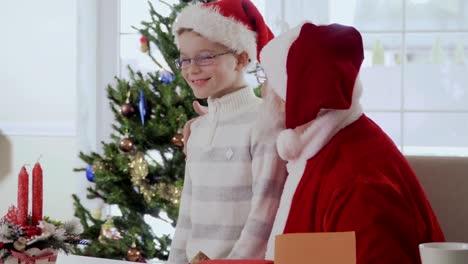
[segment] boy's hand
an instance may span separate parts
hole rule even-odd
[[[187,121],[188,122],[184,125],[183,132],[183,138],[184,146],[183,151],[186,156],[187,154],[187,146],[186,141],[187,143],[191,132],[190,128],[191,124],[199,117],[197,117]],[[206,114],[207,112],[208,114],[208,108],[199,104],[198,101],[194,101],[192,104],[195,111],[195,112],[201,116]]]
[[[202,262],[206,260],[210,260],[211,259],[202,252],[200,250],[195,257],[191,260],[189,264],[196,264]]]

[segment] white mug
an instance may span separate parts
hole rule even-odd
[[[421,259],[422,264],[464,264],[468,263],[468,243],[454,242],[433,242],[429,243],[423,243],[419,245],[419,248]]]

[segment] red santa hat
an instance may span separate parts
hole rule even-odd
[[[262,49],[274,36],[258,10],[252,2],[248,0],[221,0],[216,2],[204,3],[198,3],[185,7],[178,16],[173,26],[173,31],[175,38],[176,45],[178,46],[178,31],[184,28],[191,29],[209,40],[222,44],[236,52],[247,52],[251,61],[256,61]]]
[[[322,110],[349,110],[352,106],[353,100],[358,101],[361,91],[361,86],[356,82],[360,67],[364,57],[362,39],[360,34],[355,28],[337,24],[319,26],[306,22],[271,41],[263,50],[261,54],[262,64],[267,74],[269,86],[285,101],[285,120],[287,130],[282,132],[278,138],[278,151],[283,152],[282,157],[290,160],[296,158],[300,153],[304,144],[312,134],[322,133],[323,140],[319,142],[326,143],[331,134],[324,131],[302,131],[298,133],[292,129],[305,124],[317,118]],[[329,132],[334,131],[350,120],[343,111],[339,111],[319,120],[325,126],[329,126]],[[356,106],[353,110],[352,118],[355,119],[362,111],[357,101]],[[317,144],[315,148],[320,149],[322,144]]]

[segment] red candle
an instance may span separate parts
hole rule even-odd
[[[42,212],[43,210],[43,174],[42,169],[39,163],[36,163],[33,169],[32,180],[32,222],[33,226],[38,225],[39,221],[41,221],[43,216]]]
[[[18,177],[18,194],[17,198],[18,214],[18,221],[19,221],[21,225],[26,226],[28,223],[28,202],[29,196],[28,198],[29,192],[29,176],[27,172],[25,167],[23,166]]]

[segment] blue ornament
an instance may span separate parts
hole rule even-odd
[[[159,72],[159,81],[164,84],[168,84],[174,81],[175,79],[175,78],[174,74],[168,71],[164,70]]]
[[[145,96],[143,90],[140,90],[139,105],[139,109],[141,121],[141,122],[144,127],[146,112],[146,103]]]
[[[95,181],[95,175],[93,167],[93,165],[88,165],[86,169],[86,176],[88,180],[88,181],[93,182]]]

